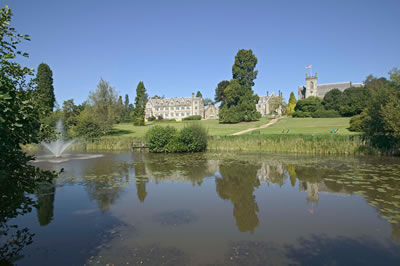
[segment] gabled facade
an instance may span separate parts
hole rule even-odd
[[[173,119],[180,120],[186,117],[194,115],[201,115],[204,119],[204,103],[202,97],[195,97],[193,93],[191,97],[174,98],[154,99],[150,98],[146,104],[145,116],[146,120],[153,116],[157,118],[161,117],[164,119]]]

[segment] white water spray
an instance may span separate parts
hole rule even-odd
[[[43,142],[41,143],[47,150],[51,152],[54,157],[61,157],[63,153],[67,150],[67,148],[71,146],[76,140],[70,140],[65,142],[64,140],[65,134],[64,128],[62,120],[58,120],[56,124],[56,130],[59,134],[58,139],[49,143]]]

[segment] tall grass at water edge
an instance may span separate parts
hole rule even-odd
[[[313,136],[311,135],[265,135],[247,134],[249,135],[209,137],[208,150],[213,151],[234,151],[257,152],[269,152],[292,153],[317,154],[346,154],[350,155],[363,154],[377,154],[378,152],[366,145],[361,136],[326,135]]]

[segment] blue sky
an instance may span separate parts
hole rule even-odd
[[[76,103],[80,103],[87,98],[89,91],[94,90],[101,77],[111,83],[121,95],[128,93],[132,102],[137,84],[142,79],[150,96],[157,94],[169,97],[188,96],[199,89],[205,97],[213,98],[216,85],[219,81],[232,78],[231,68],[237,51],[242,48],[252,49],[258,59],[258,76],[255,82],[254,91],[261,96],[267,92],[282,90],[287,100],[291,90],[297,94],[297,86],[304,84],[305,66],[311,64],[319,77],[319,83],[326,83],[347,81],[362,82],[368,74],[385,76],[392,67],[400,67],[400,30],[400,1],[337,0],[333,1],[282,0],[268,1],[203,0],[199,1],[139,1],[71,0],[65,1],[43,0],[34,1],[10,0],[0,2],[7,5],[15,12],[12,24],[20,33],[29,34],[32,40],[21,47],[30,54],[29,59],[19,60],[23,64],[36,69],[41,62],[49,64],[53,72],[56,97],[59,104],[70,98],[74,98]]]

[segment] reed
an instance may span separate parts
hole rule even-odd
[[[217,136],[209,138],[208,146],[208,150],[213,151],[235,151],[258,152],[300,153],[311,154],[347,154],[351,155],[360,154],[375,154],[379,152],[366,146],[362,140],[361,136],[326,135],[315,136],[309,135],[266,135],[246,134],[248,135],[232,136]]]
[[[144,140],[142,138],[138,138],[126,136],[119,136],[117,137],[104,137],[94,141],[88,141],[82,140],[77,142],[71,146],[70,151],[82,152],[85,151],[127,151],[131,150],[134,145],[138,143],[143,143]]]

